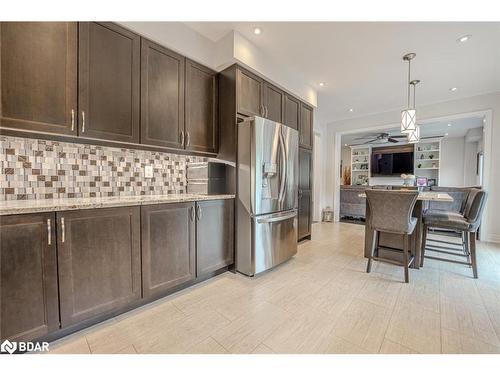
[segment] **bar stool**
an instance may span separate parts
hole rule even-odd
[[[409,267],[414,260],[413,256],[409,257],[410,247],[410,235],[413,233],[417,223],[417,219],[411,216],[418,196],[418,191],[409,191],[405,190],[393,191],[373,190],[367,189],[366,194],[371,213],[369,225],[374,231],[372,247],[367,266],[367,273],[371,272],[371,265],[373,260],[404,266],[405,283],[409,283]],[[403,235],[403,261],[399,262],[391,259],[379,257],[379,248],[390,250],[396,250],[379,246],[379,237],[381,232]]]
[[[442,212],[435,211],[427,213],[423,218],[423,224],[424,222],[421,257],[421,266],[423,266],[424,258],[472,266],[474,279],[478,277],[476,253],[476,233],[480,225],[487,197],[487,193],[483,190],[475,189],[471,189],[468,195],[462,214],[456,212],[440,211]],[[432,248],[426,244],[432,239],[427,239],[429,228],[438,229],[453,230],[461,234],[462,238],[462,248],[463,254],[451,251],[456,248],[432,245]],[[425,255],[426,250],[446,254],[458,256],[463,256],[467,258],[465,262],[447,258]],[[433,241],[447,243],[446,241],[432,240]]]

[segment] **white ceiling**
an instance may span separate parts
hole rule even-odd
[[[467,118],[460,118],[448,121],[433,122],[422,124],[420,126],[421,137],[444,136],[447,138],[458,137],[464,137],[470,129],[482,127],[483,125],[483,117],[469,117]],[[389,129],[380,130],[376,132],[363,132],[347,134],[342,136],[341,141],[343,145],[348,144],[348,145],[359,144],[367,141],[371,138],[368,138],[361,140],[355,138],[367,137],[371,135],[384,132],[389,134],[392,136],[397,136],[401,135],[400,128],[387,128]],[[405,138],[400,140],[404,142]],[[391,144],[395,145],[395,143],[386,143]]]
[[[284,65],[292,71],[300,72],[306,82],[318,88],[318,114],[320,121],[326,122],[403,108],[406,101],[406,78],[407,66],[401,59],[406,52],[415,52],[417,56],[412,65],[412,77],[422,81],[417,90],[417,105],[429,104],[491,92],[500,91],[500,23],[456,22],[236,22],[189,22],[185,24],[215,42],[233,29],[241,33],[275,61]],[[473,37],[465,43],[456,43],[457,38],[470,33]],[[252,32],[257,25],[263,30],[259,36]],[[449,87],[458,87],[458,91],[450,92]],[[318,82],[325,82],[325,87],[319,87]]]

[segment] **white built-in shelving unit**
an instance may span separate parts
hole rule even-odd
[[[351,185],[369,185],[370,171],[371,146],[360,145],[358,146],[351,146]]]
[[[415,144],[414,147],[414,175],[417,177],[424,177],[435,180],[435,185],[439,185],[440,170],[441,140],[426,140]]]

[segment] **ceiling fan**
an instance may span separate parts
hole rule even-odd
[[[401,141],[400,139],[407,139],[407,134],[401,135],[397,135],[393,136],[385,132],[379,133],[373,133],[362,136],[363,137],[354,138],[355,141],[359,141],[368,139],[367,141],[355,144],[352,144],[352,146],[359,145],[377,143],[397,143]],[[437,136],[421,137],[420,139],[440,138],[444,137],[441,135]]]

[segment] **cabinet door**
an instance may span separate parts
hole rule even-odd
[[[57,213],[58,237],[57,243],[58,249],[59,283],[61,322],[63,327],[125,307],[141,297],[140,260],[140,215],[139,206],[114,208],[67,211]]]
[[[282,123],[283,117],[284,95],[283,91],[270,84],[265,82],[263,87],[263,100],[265,113],[265,117],[269,119],[277,122]]]
[[[185,61],[184,57],[146,39],[142,39],[141,44],[141,143],[145,144],[176,148],[183,148],[182,135],[184,128],[184,79]]]
[[[231,198],[227,200],[220,200],[197,202],[197,277],[222,268],[232,264],[234,259],[234,202]]]
[[[312,188],[311,178],[312,158],[312,154],[309,150],[299,149],[299,189],[304,190],[311,190]]]
[[[299,191],[298,210],[298,238],[299,240],[311,234],[311,191]]]
[[[0,79],[0,126],[36,131],[76,135],[77,87],[77,24],[72,22],[1,22],[0,27],[0,64],[1,68]]]
[[[79,76],[78,80],[79,108],[79,135],[87,137],[114,141],[139,143],[140,77],[140,36],[111,23],[84,22],[79,24]]]
[[[216,153],[218,144],[217,111],[217,73],[214,71],[192,61],[187,60],[186,65],[186,118],[185,127],[186,133],[185,148],[189,150]]]
[[[141,207],[142,230],[142,281],[144,298],[162,294],[183,283],[195,278],[195,208],[194,203],[148,205]]]
[[[237,112],[245,116],[263,116],[262,98],[263,80],[257,76],[238,67],[237,72]]]
[[[299,140],[299,145],[308,149],[312,149],[313,135],[313,109],[301,102],[300,113],[300,117]]]
[[[43,336],[59,328],[59,321],[57,277],[55,225],[53,213],[4,216],[0,218],[0,339],[8,339],[12,341],[29,341]]]
[[[299,126],[299,122],[300,102],[299,100],[285,93],[284,102],[284,124],[294,129],[298,130]]]

